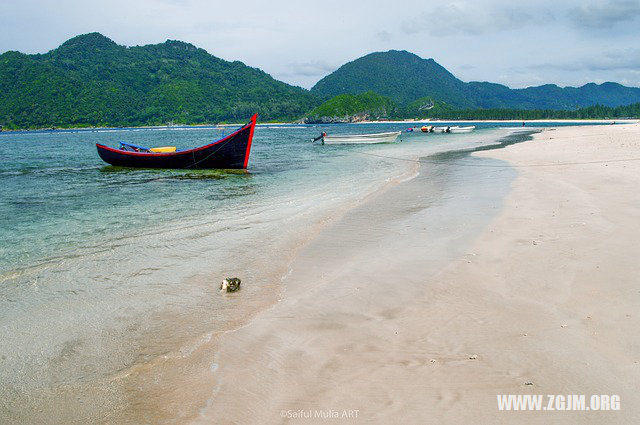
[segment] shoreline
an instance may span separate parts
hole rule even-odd
[[[189,357],[171,354],[160,358],[148,367],[131,369],[137,376],[131,384],[136,383],[137,389],[127,390],[131,408],[125,418],[133,418],[139,422],[150,416],[161,423],[176,419],[175,412],[179,412],[180,420],[192,419],[190,412],[191,407],[200,405],[194,400],[201,400],[203,404],[211,395],[205,391],[206,399],[201,399],[202,393],[213,385],[210,380],[216,377],[210,374],[220,367],[220,362],[212,359],[220,347],[220,343],[227,335],[243,329],[251,324],[256,317],[277,306],[286,290],[286,281],[291,277],[291,266],[302,251],[320,235],[340,221],[353,210],[368,205],[369,201],[401,185],[411,181],[419,174],[420,163],[414,153],[404,153],[415,159],[399,161],[395,158],[390,160],[396,171],[384,179],[379,181],[372,190],[332,211],[315,221],[303,241],[299,237],[295,248],[280,251],[277,261],[282,267],[270,275],[268,287],[276,289],[275,298],[265,293],[270,298],[250,301],[251,310],[245,312],[239,311],[231,326],[210,333],[189,343]],[[237,298],[236,303],[244,303],[252,293],[243,291],[244,293],[225,295],[225,298]],[[503,131],[499,134],[510,134],[493,140],[509,139],[514,134],[518,137],[523,137],[520,132],[507,132]],[[155,383],[159,379],[173,383],[162,391]],[[190,370],[190,375],[176,375],[175,370]],[[182,389],[179,393],[172,390],[173,386]],[[244,291],[253,291],[252,285]],[[147,376],[141,375],[140,372],[148,372]],[[185,399],[184,394],[188,394],[189,398]],[[282,258],[286,253],[286,261]],[[123,377],[129,376],[128,372]]]
[[[417,235],[405,235],[406,239],[392,243],[410,244],[427,249],[430,255],[427,262],[434,267],[446,265],[453,257],[447,251],[457,252],[465,246],[461,241],[468,238],[481,228],[487,218],[478,212],[452,236],[435,229],[413,228],[411,221],[416,215],[425,214],[429,217],[437,218],[449,228],[456,225],[454,207],[466,205],[469,188],[463,186],[450,191],[457,194],[455,203],[446,201],[449,195],[439,188],[450,179],[470,179],[468,168],[451,164],[461,158],[467,159],[471,150],[463,150],[433,154],[443,164],[439,166],[425,165],[416,159],[414,164],[419,166],[421,175],[371,194],[366,201],[349,210],[338,220],[325,228],[299,252],[284,280],[283,297],[277,304],[258,314],[242,328],[225,333],[214,361],[217,366],[214,375],[220,375],[216,392],[194,423],[208,423],[214,418],[232,422],[251,423],[250,413],[265,408],[261,401],[253,400],[257,405],[246,411],[248,400],[240,397],[245,391],[251,394],[256,392],[253,383],[257,380],[261,386],[276,382],[282,384],[273,390],[299,386],[297,376],[306,373],[297,366],[283,368],[289,376],[283,383],[280,375],[262,362],[272,363],[275,349],[295,350],[295,347],[279,345],[279,320],[288,328],[290,322],[297,322],[292,326],[311,326],[298,337],[315,339],[315,330],[321,334],[316,336],[322,338],[323,330],[331,330],[334,325],[320,323],[326,319],[340,329],[345,326],[341,319],[331,320],[334,315],[345,318],[351,316],[336,299],[358,293],[364,287],[354,287],[350,283],[337,290],[328,286],[326,281],[333,281],[335,273],[344,274],[344,268],[351,269],[352,265],[342,257],[367,257],[367,262],[373,260],[372,269],[381,272],[374,255],[370,256],[362,253],[377,249],[377,239],[392,238],[395,231],[410,232],[409,228],[418,231]],[[482,211],[494,211],[507,190],[509,179],[505,179],[502,191],[496,189],[484,197]],[[259,370],[266,369],[263,374],[257,370],[250,378],[232,371],[230,378],[223,374],[237,362],[254,365]],[[415,275],[400,274],[413,281],[403,297],[413,296],[422,291]],[[250,385],[238,394],[224,385],[227,380],[235,384],[241,382]],[[523,135],[512,133],[497,140],[499,146],[514,142],[513,137],[522,139]],[[279,417],[255,416],[260,423],[279,423]],[[479,177],[471,186],[482,194],[482,183],[487,177]],[[434,185],[435,192],[427,190],[427,194],[435,194],[437,199],[424,195],[425,183]],[[492,172],[506,176],[513,172],[506,166]],[[309,305],[309,291],[311,296],[326,308]],[[413,198],[422,194],[421,207],[414,204]],[[248,358],[236,359],[238,350],[247,353]],[[375,219],[369,224],[371,210],[376,210]],[[325,268],[328,262],[339,271],[335,272]],[[452,153],[457,157],[449,161],[443,156]],[[425,232],[436,240],[421,239]],[[374,288],[376,298],[381,297],[380,288]],[[396,222],[401,216],[403,225],[398,228]],[[239,339],[250,346],[237,345]],[[318,313],[322,318],[306,317]],[[360,273],[366,265],[355,269]],[[400,252],[407,255],[406,247]],[[265,392],[261,397],[270,398]],[[291,309],[289,301],[296,305]],[[470,171],[477,174],[477,168]],[[408,190],[413,196],[407,197]],[[317,279],[322,282],[310,283]],[[354,316],[362,313],[359,309]],[[328,295],[321,294],[326,290]]]
[[[242,423],[282,423],[281,411],[359,409],[361,421],[467,423],[481,418],[492,423],[514,419],[496,410],[495,399],[499,393],[619,394],[625,404],[621,412],[567,413],[563,418],[596,423],[635,423],[640,403],[628,375],[639,377],[640,340],[632,335],[637,326],[637,291],[632,287],[633,261],[640,254],[632,243],[639,232],[630,224],[640,200],[638,195],[628,199],[639,177],[624,182],[638,168],[636,163],[585,164],[589,172],[570,170],[572,161],[624,159],[640,150],[638,126],[619,126],[594,140],[589,127],[566,127],[536,134],[532,141],[472,155],[508,161],[519,174],[495,216],[473,239],[457,247],[464,252],[451,251],[452,259],[434,259],[426,254],[440,238],[426,231],[430,222],[420,213],[439,206],[416,207],[400,190],[390,191],[349,213],[320,234],[295,260],[280,301],[241,328],[226,334],[215,357],[217,392],[195,423],[207,423],[212,418]],[[374,214],[372,206],[382,207],[391,191],[404,215],[396,211]],[[525,423],[546,423],[554,418],[544,414],[527,416]],[[470,209],[452,225],[466,227],[475,217]],[[627,226],[612,226],[609,215],[618,215]],[[528,167],[546,160],[558,167]],[[599,189],[600,184],[613,185],[613,195]],[[354,233],[353,224],[373,219]],[[602,283],[613,283],[624,297]],[[314,421],[296,417],[296,422],[309,423]],[[611,146],[616,137],[625,139]]]
[[[256,124],[257,127],[264,126],[279,125],[292,126],[296,125],[312,127],[351,124],[405,124],[438,123],[511,123],[517,124],[526,123],[577,123],[586,124],[590,123],[625,124],[635,124],[640,123],[640,118],[610,119],[550,119],[528,120],[444,120],[427,118],[423,120],[411,120],[413,119],[401,120],[377,121],[376,120],[347,123],[307,124],[294,121],[288,122],[260,122]],[[246,123],[199,124],[187,125],[189,124],[168,126],[167,125],[149,126],[115,127],[72,127],[25,129],[3,129],[0,134],[32,133],[55,132],[85,132],[108,131],[145,130],[153,130],[164,129],[168,130],[191,129],[203,129],[220,130],[244,125]]]
[[[234,300],[237,308],[249,299],[250,311],[239,309],[230,326],[209,333],[197,338],[187,345],[189,354],[187,358],[182,356],[183,348],[178,351],[174,350],[149,364],[130,369],[136,376],[129,384],[126,389],[129,401],[126,414],[123,418],[134,418],[136,423],[151,417],[162,423],[176,418],[176,411],[181,421],[192,420],[190,409],[194,406],[202,405],[210,396],[208,389],[214,386],[210,381],[216,377],[211,374],[220,368],[220,363],[212,359],[220,346],[220,341],[230,334],[245,328],[258,316],[276,306],[286,289],[282,282],[290,278],[291,264],[308,244],[312,244],[315,239],[353,210],[368,204],[371,199],[415,178],[420,165],[415,152],[403,153],[414,159],[398,162],[397,158],[383,160],[391,162],[395,171],[379,181],[363,196],[354,199],[314,221],[312,229],[303,240],[299,238],[295,248],[274,247],[279,253],[276,263],[281,266],[276,271],[271,263],[269,268],[274,270],[265,286],[277,290],[270,294],[263,291],[261,299],[256,299],[253,295],[253,284],[239,295],[233,294],[223,296]],[[503,136],[484,140],[498,140],[509,139],[514,136],[524,137],[522,132],[504,130],[496,132]],[[190,370],[189,374],[184,373],[177,375],[176,370]],[[172,384],[159,386],[158,381],[167,382]],[[210,296],[217,296],[218,291],[212,290]],[[118,377],[127,377],[130,371]],[[181,388],[180,393],[172,389]],[[188,394],[189,398],[185,399],[184,394]],[[202,400],[200,404],[194,400]]]
[[[628,119],[606,119],[557,119],[517,120],[449,120],[437,119],[415,120],[387,121],[367,121],[361,123],[408,123],[406,124],[415,123],[429,123],[433,122],[450,123],[508,123],[521,124],[522,122],[529,123],[609,123],[632,124],[639,123],[640,119],[636,119],[632,118]]]

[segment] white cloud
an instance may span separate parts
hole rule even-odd
[[[553,20],[554,16],[546,8],[536,8],[535,11],[522,7],[513,7],[509,2],[486,2],[456,1],[458,2],[441,3],[433,7],[428,7],[416,17],[404,19],[401,29],[407,34],[414,34],[425,32],[435,36],[442,37],[454,34],[478,35],[500,31],[518,29],[528,25],[539,23],[543,21]]]
[[[425,0],[375,0],[361,1],[325,0],[320,3],[303,4],[293,0],[265,1],[251,0],[240,2],[197,0],[110,0],[92,1],[70,0],[24,0],[12,2],[5,1],[0,16],[0,51],[19,50],[27,53],[46,52],[77,34],[98,31],[120,44],[135,45],[162,42],[167,39],[177,39],[192,43],[223,59],[240,61],[262,69],[279,79],[308,88],[325,75],[344,63],[371,52],[392,49],[408,50],[426,58],[432,57],[463,80],[491,81],[519,87],[547,82],[563,85],[574,84],[588,78],[621,81],[637,81],[638,51],[629,50],[627,56],[609,57],[610,45],[623,52],[637,45],[638,37],[634,24],[640,15],[639,1],[610,1],[585,4],[578,0],[541,0],[520,5],[508,0],[447,1]]]
[[[624,23],[633,21],[640,17],[640,1],[630,0],[612,0],[608,1],[601,1],[582,4],[570,10],[569,17],[577,27],[585,27],[590,30],[597,29],[595,30],[609,29],[620,23]]]

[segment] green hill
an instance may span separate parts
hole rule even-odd
[[[246,120],[254,113],[259,113],[261,120],[294,120],[320,103],[308,91],[276,80],[261,70],[249,67],[238,61],[230,62],[218,58],[188,43],[169,40],[162,44],[130,47],[120,46],[98,32],[74,37],[46,54],[29,55],[11,51],[0,55],[0,124],[7,128],[29,128],[51,126],[115,126],[160,125],[170,121],[188,124]]]
[[[432,59],[423,59],[409,52],[392,50],[387,52],[378,52],[369,54],[344,65],[334,72],[320,80],[310,91],[326,99],[341,94],[357,94],[372,90],[395,101],[401,106],[406,106],[419,99],[428,97],[437,102],[443,102],[453,108],[476,108],[561,109],[570,110],[598,104],[613,107],[640,102],[640,88],[626,87],[615,83],[589,84],[577,88],[573,87],[561,88],[555,85],[546,85],[521,89],[511,89],[503,85],[485,82],[464,83]]]
[[[341,94],[358,94],[370,90],[390,98],[399,104],[404,105],[419,98],[430,96],[438,99],[455,98],[457,107],[472,106],[463,96],[465,84],[450,73],[432,59],[426,60],[405,51],[393,51],[372,53],[344,65],[334,72],[320,80],[310,91],[324,97],[335,96]]]
[[[343,94],[334,97],[312,110],[308,115],[306,122],[348,122],[356,120],[363,120],[388,119],[397,116],[397,106],[391,99],[379,95],[372,91],[368,91],[357,95]]]

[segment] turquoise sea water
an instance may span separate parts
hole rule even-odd
[[[322,131],[349,133],[400,130],[407,126],[400,124],[318,126],[258,126],[248,173],[212,170],[184,171],[118,169],[102,163],[97,156],[94,144],[99,143],[115,146],[122,140],[143,145],[174,145],[184,148],[202,145],[222,135],[224,131],[205,128],[71,131],[0,133],[0,182],[2,193],[0,200],[0,269],[4,274],[58,256],[91,240],[116,234],[127,235],[165,223],[210,215],[211,212],[233,207],[236,203],[290,192],[292,186],[324,184],[333,165],[348,173],[363,170],[359,163],[341,164],[340,159],[354,151],[354,147],[326,147],[306,142]],[[404,133],[405,140],[420,135]],[[431,140],[444,141],[437,135],[432,135]]]
[[[69,398],[96,411],[113,407],[131,395],[123,395],[116,378],[136,366],[150,364],[160,356],[189,352],[202,340],[241,321],[253,310],[277,298],[278,282],[295,250],[326,222],[390,180],[409,172],[412,164],[392,158],[412,158],[490,144],[512,131],[491,125],[479,126],[473,134],[403,134],[400,144],[367,146],[323,146],[309,142],[322,131],[335,134],[403,130],[406,123],[326,126],[268,125],[257,127],[248,171],[198,170],[192,171],[118,169],[100,162],[94,143],[116,146],[120,140],[146,146],[176,145],[181,148],[200,146],[222,135],[220,130],[204,128],[0,133],[0,381],[0,420],[38,420],[38,411],[62,415]],[[241,298],[224,298],[216,291],[220,280],[227,275],[239,276],[246,282]],[[446,190],[444,186],[425,190]]]

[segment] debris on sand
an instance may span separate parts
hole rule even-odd
[[[239,290],[240,288],[241,280],[238,278],[227,278],[222,281],[222,282],[220,286],[220,290],[228,292],[235,292]]]

